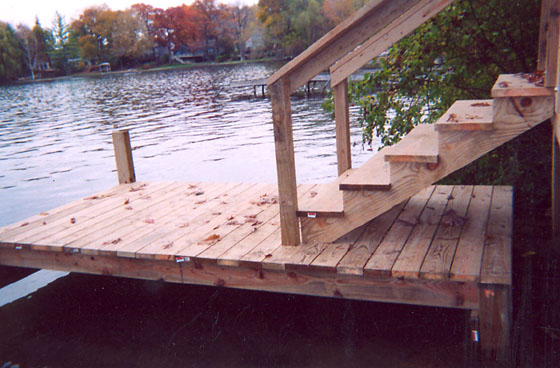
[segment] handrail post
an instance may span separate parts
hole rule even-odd
[[[136,181],[130,140],[129,131],[127,130],[112,131],[112,137],[114,149],[119,184],[133,183]]]
[[[290,87],[288,78],[281,78],[269,86],[269,93],[271,99],[277,170],[281,233],[282,245],[298,245],[300,242],[299,222],[297,216],[298,203],[297,198],[297,187],[294,152],[292,125],[290,97]]]
[[[341,175],[352,167],[351,158],[350,126],[349,113],[348,90],[348,79],[345,79],[341,82],[333,87],[334,96],[336,131],[337,162],[338,168],[338,176]]]

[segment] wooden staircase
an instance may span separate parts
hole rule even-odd
[[[474,100],[458,101],[434,124],[418,125],[403,139],[393,146],[384,148],[359,168],[346,171],[333,183],[319,187],[312,197],[306,197],[299,206],[297,213],[301,222],[301,234],[304,242],[314,241],[331,242],[380,215],[448,175],[551,117],[554,111],[554,89],[542,87],[528,75],[500,75],[492,90],[493,100]]]

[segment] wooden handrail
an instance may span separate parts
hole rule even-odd
[[[357,48],[334,64],[330,69],[331,79],[331,85],[336,85],[345,80],[364,65],[374,58],[378,56],[392,45],[400,40],[449,5],[454,0],[422,0],[417,4],[409,9],[396,19],[388,24],[381,30]]]
[[[338,60],[357,47],[401,15],[404,11],[416,5],[421,0],[372,0],[353,15],[344,21],[275,73],[266,82],[270,86],[281,79],[287,79],[289,93],[292,93],[316,75],[328,68]]]

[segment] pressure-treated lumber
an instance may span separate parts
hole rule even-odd
[[[116,162],[118,178],[119,184],[123,184],[134,183],[136,180],[133,161],[129,132],[128,130],[119,130],[112,133],[113,144]]]
[[[288,82],[284,77],[269,86],[272,105],[273,129],[274,133],[280,209],[282,244],[296,246],[300,241],[300,234],[298,221],[296,212],[298,208],[296,175],[292,127],[290,96]]]
[[[385,153],[389,151],[389,147],[385,147],[366,162],[359,168],[354,170],[345,178],[340,182],[339,187],[342,190],[354,191],[365,190],[372,190],[387,191],[391,188],[390,175],[390,164],[385,161]]]
[[[546,29],[547,29],[547,49],[545,81],[544,83],[546,87],[554,88],[558,86],[559,47],[560,43],[560,2],[556,0],[551,0],[548,9]]]
[[[502,102],[494,101],[494,112],[498,112],[497,121],[493,122],[494,129],[490,131],[453,131],[440,134],[439,153],[439,160],[437,164],[391,162],[391,190],[387,192],[371,191],[345,191],[343,195],[344,203],[344,219],[307,219],[302,222],[302,232],[304,239],[328,242],[335,240],[352,229],[356,228],[413,195],[435,182],[469,163],[491,150],[510,140],[552,116],[553,103],[552,96],[540,97],[523,97],[505,98]],[[525,104],[515,101],[524,98],[529,98],[531,103]]]
[[[434,127],[436,131],[443,132],[447,131],[460,130],[472,131],[481,130],[493,130],[493,100],[459,100],[455,102],[443,116],[439,118]]]
[[[288,92],[292,93],[316,75],[325,70],[332,64],[382,29],[388,24],[419,2],[419,0],[372,0],[367,4],[328,33],[270,77],[267,82],[269,86],[281,79],[288,79]]]
[[[480,308],[479,312],[480,324],[480,342],[484,358],[491,360],[497,360],[509,364],[512,359],[512,354],[510,338],[511,334],[512,306],[511,285],[490,285],[482,285],[480,292]]]
[[[352,167],[351,158],[350,122],[349,112],[348,91],[348,81],[346,77],[344,80],[339,83],[333,85],[335,112],[336,134],[337,163],[339,176],[341,175]]]
[[[331,81],[332,85],[337,85],[353,73],[386,50],[392,45],[413,31],[419,26],[448,6],[454,0],[422,0],[410,8],[397,18],[388,24],[360,46],[337,62],[331,69]]]
[[[499,76],[494,85],[491,92],[493,98],[506,97],[525,97],[548,96],[552,96],[554,92],[551,88],[546,88],[543,83],[542,85],[539,77],[529,73],[523,73],[519,74],[503,74]]]
[[[333,183],[325,184],[319,184],[311,191],[304,196],[299,201],[299,208],[296,214],[300,217],[343,217],[343,203],[342,192],[339,188],[339,184],[355,171],[351,168],[339,176]]]
[[[439,134],[434,128],[434,124],[421,124],[412,129],[399,143],[393,146],[389,147],[385,154],[385,161],[390,162],[405,162],[428,163],[436,164],[438,161],[438,154],[439,150],[438,141]]]

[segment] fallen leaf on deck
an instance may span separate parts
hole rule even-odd
[[[197,185],[191,184],[189,184],[188,187],[189,189],[193,189],[197,188]]]
[[[206,200],[203,200],[195,202],[196,205],[198,205],[202,204],[206,202]]]
[[[265,258],[269,258],[272,257],[272,254],[267,254],[266,253]]]
[[[116,244],[123,240],[120,238],[118,238],[113,240],[107,241],[102,243],[102,245],[105,245]]]
[[[200,192],[195,192],[195,196],[199,196],[204,194],[204,192],[202,191],[198,191]]]
[[[100,199],[99,196],[95,195],[92,196],[84,198],[86,199],[84,200],[93,200]]]
[[[458,122],[456,114],[450,114],[447,120],[447,122]]]
[[[484,102],[479,102],[471,104],[472,107],[486,107],[490,106],[490,103]]]
[[[216,226],[212,229],[215,230],[219,228],[221,226],[219,225]]]
[[[152,219],[145,219],[144,222],[148,224],[153,224],[156,222]]]
[[[75,224],[76,222],[76,220],[73,216],[70,220],[71,225],[72,224]]]
[[[188,223],[184,223],[178,226],[181,228],[184,228],[189,226],[189,224]]]
[[[42,216],[46,216],[50,214],[47,212],[41,212],[40,215]]]
[[[310,191],[310,196],[311,198],[315,197],[318,193],[314,191],[312,191],[311,193]]]
[[[131,187],[129,191],[132,192],[134,192],[142,190],[146,187],[146,184],[142,184],[136,187]]]
[[[125,209],[126,210],[132,210],[134,209],[130,206],[126,206]]]
[[[23,227],[29,225],[29,223],[27,222],[25,222],[21,224],[20,227]]]
[[[227,221],[226,225],[231,225],[235,226],[237,225],[241,225],[238,221],[234,220],[232,220],[228,222]]]
[[[212,213],[213,216],[217,216],[221,215],[221,212],[216,212]]]
[[[465,118],[469,120],[471,120],[480,119],[481,117],[477,115],[465,114]]]
[[[251,215],[245,215],[244,217],[249,220],[254,219],[256,219],[257,215],[258,214],[255,214]]]
[[[447,198],[449,200],[454,200],[455,199],[454,196],[450,194]]]
[[[221,201],[220,204],[225,205],[227,205],[229,203],[225,201]]]
[[[124,205],[130,204],[129,203],[129,199],[125,199],[124,201]]]
[[[43,220],[42,225],[46,225],[47,224],[45,220],[44,222]]]
[[[216,241],[220,239],[220,235],[216,234],[213,234],[204,239],[205,242],[209,242]]]
[[[235,218],[233,217],[235,216],[231,215],[226,219],[228,220],[232,220]]]
[[[163,246],[163,249],[168,249],[172,247],[174,243],[172,242],[168,243]]]
[[[501,82],[497,85],[501,88],[506,88],[510,85],[507,82],[503,81]]]

